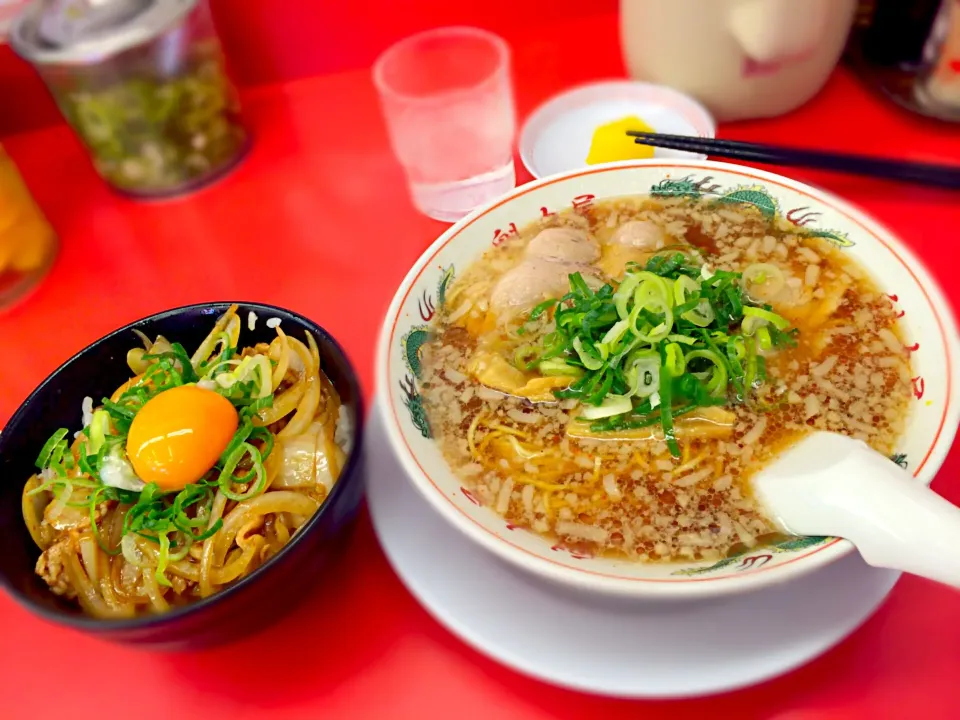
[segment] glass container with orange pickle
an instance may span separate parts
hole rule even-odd
[[[0,148],[0,310],[20,298],[36,285],[51,266],[57,251],[58,243],[56,234],[30,193],[12,159]]]

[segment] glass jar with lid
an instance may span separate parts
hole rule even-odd
[[[98,173],[116,190],[136,197],[163,197],[193,190],[223,175],[241,159],[250,142],[241,118],[237,94],[226,73],[224,57],[212,20],[207,0],[35,0],[15,20],[9,33],[13,49],[36,68],[66,119],[88,149]]]

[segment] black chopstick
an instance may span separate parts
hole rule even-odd
[[[960,190],[960,166],[952,166],[904,161],[861,155],[836,153],[735,141],[633,131],[626,131],[639,144],[760,163],[802,167],[897,180]]]

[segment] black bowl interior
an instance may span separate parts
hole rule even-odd
[[[237,303],[242,324],[240,346],[272,341],[277,332],[266,325],[268,318],[280,318],[284,332],[305,341],[306,330],[312,333],[318,344],[323,368],[356,419],[353,450],[337,484],[321,508],[283,551],[246,578],[206,600],[160,615],[149,615],[129,620],[107,621],[86,617],[76,605],[53,594],[33,570],[40,553],[26,529],[21,512],[22,487],[30,475],[36,471],[34,463],[45,441],[59,428],[80,429],[83,397],[90,396],[97,405],[102,397],[109,397],[131,374],[125,362],[128,349],[142,345],[133,330],[138,329],[152,339],[161,334],[192,352],[210,331],[217,318],[231,305],[225,302],[178,308],[137,321],[95,342],[62,365],[31,394],[0,433],[0,539],[0,577],[9,592],[30,609],[53,620],[92,630],[105,625],[116,631],[175,621],[178,617],[216,603],[271,573],[271,568],[318,526],[343,524],[359,502],[359,490],[346,488],[348,484],[360,485],[357,469],[361,441],[363,404],[357,378],[341,347],[320,327],[300,315],[276,307],[250,303]],[[250,310],[259,317],[252,332],[246,325]],[[339,496],[351,498],[344,503]]]

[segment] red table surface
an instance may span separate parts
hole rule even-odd
[[[460,643],[418,606],[390,569],[364,514],[352,546],[323,589],[271,629],[231,646],[196,653],[161,655],[109,645],[40,621],[0,595],[1,716],[15,718],[104,718],[121,712],[137,718],[352,717],[387,718],[699,718],[704,716],[758,718],[960,718],[960,594],[915,578],[903,578],[883,607],[850,638],[806,667],[760,686],[713,698],[672,702],[633,702],[592,697],[542,684],[501,667]],[[291,307],[318,320],[345,344],[371,397],[376,332],[394,290],[413,261],[446,226],[418,215],[409,204],[401,170],[391,156],[374,91],[365,70],[257,88],[245,98],[257,142],[248,160],[227,180],[193,197],[157,204],[138,204],[115,197],[98,181],[74,138],[61,126],[4,141],[63,240],[62,254],[49,277],[27,301],[0,316],[0,421],[5,421],[34,386],[65,358],[122,323],[171,306],[207,300],[250,299]],[[960,132],[903,114],[877,100],[841,69],[812,103],[785,118],[723,126],[722,136],[960,162]],[[791,170],[790,175],[828,188],[864,207],[902,237],[926,262],[958,306],[960,204],[955,193]],[[534,29],[522,47],[515,47],[517,101],[521,118],[553,93],[578,82],[623,75],[612,15]],[[934,485],[943,495],[960,503],[960,453],[953,451]],[[562,39],[585,38],[572,46]]]

